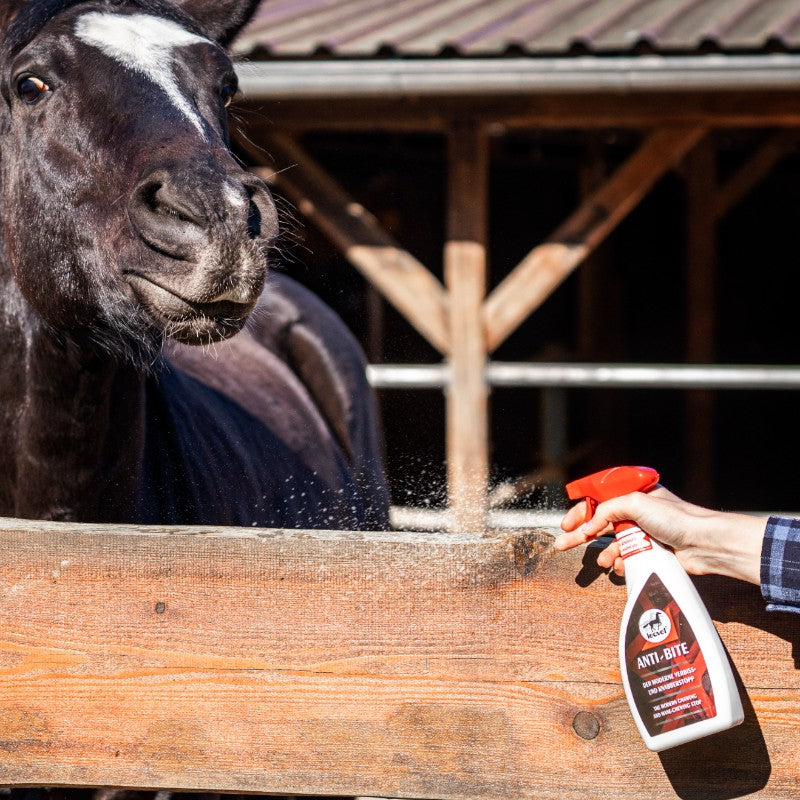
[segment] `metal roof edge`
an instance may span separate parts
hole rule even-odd
[[[800,54],[732,55],[713,54],[698,56],[662,56],[480,59],[381,59],[282,61],[278,60],[239,62],[236,67],[245,99],[323,99],[372,98],[395,99],[426,96],[514,96],[536,94],[634,93],[720,91],[772,91],[800,89]]]

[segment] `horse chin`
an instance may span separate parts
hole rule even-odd
[[[216,319],[205,317],[196,317],[189,319],[173,322],[165,329],[166,334],[172,339],[182,344],[197,346],[209,345],[229,338],[239,332],[246,322],[246,317],[239,319]]]
[[[241,330],[257,301],[257,295],[252,298],[242,298],[242,302],[229,300],[217,300],[208,302],[191,300],[140,275],[128,274],[128,282],[141,306],[154,323],[167,337],[188,345],[208,345],[231,337]]]

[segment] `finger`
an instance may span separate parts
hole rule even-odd
[[[613,541],[599,554],[597,559],[598,565],[605,569],[609,569],[613,567],[617,559],[620,558],[620,550],[617,542]]]
[[[554,539],[554,546],[556,550],[567,550],[580,545],[585,544],[588,540],[584,532],[583,525],[576,530],[561,534]]]
[[[604,520],[608,528],[614,523],[629,521],[635,522],[644,512],[643,504],[652,503],[653,499],[648,495],[638,492],[612,498],[599,504],[595,510],[594,521]]]
[[[606,532],[609,528],[608,522],[604,518],[595,516],[572,531],[569,531],[556,537],[553,545],[559,550],[565,550],[585,543],[593,539]]]
[[[624,567],[624,561],[622,557],[618,557],[615,561],[613,567],[614,572],[619,576],[623,578],[625,570]]]
[[[565,515],[561,523],[561,527],[566,531],[573,531],[586,521],[586,502],[581,502],[571,508]]]

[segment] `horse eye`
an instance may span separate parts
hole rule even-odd
[[[237,86],[230,84],[226,84],[221,87],[220,93],[223,99],[225,107],[229,106],[237,92]]]
[[[44,81],[34,76],[29,75],[19,79],[17,83],[17,93],[21,100],[27,104],[35,104],[50,88]]]

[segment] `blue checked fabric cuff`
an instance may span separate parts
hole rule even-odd
[[[761,591],[767,603],[767,609],[800,613],[800,519],[770,517],[767,523],[761,554]]]

